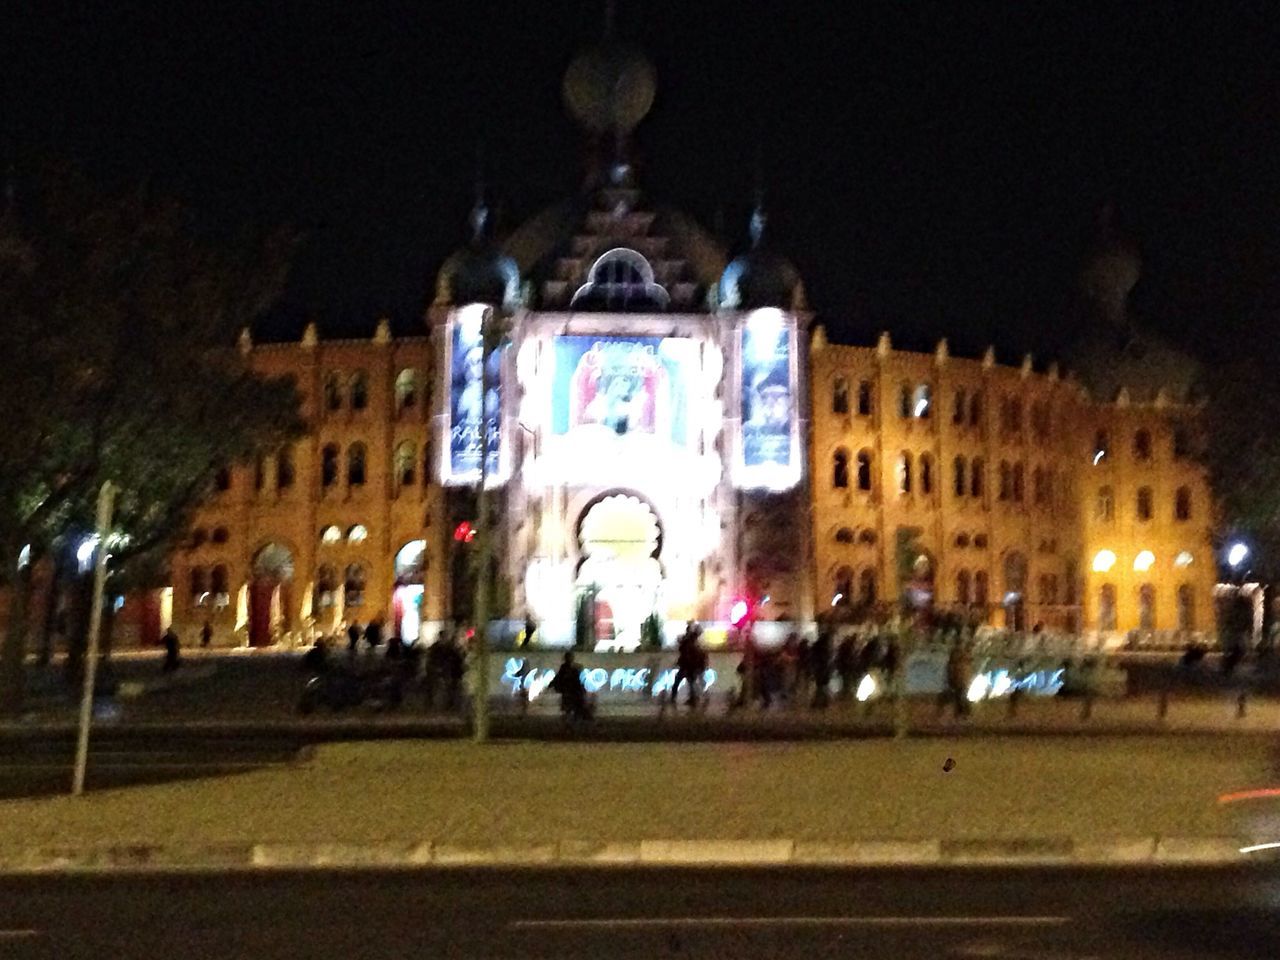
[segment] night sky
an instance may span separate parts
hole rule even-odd
[[[1280,32],[1268,5],[1113,4],[797,3],[619,0],[618,33],[642,46],[658,67],[658,101],[636,136],[641,182],[651,197],[686,209],[736,249],[743,245],[758,148],[762,153],[772,238],[801,268],[811,302],[835,338],[866,343],[887,327],[901,346],[928,347],[945,333],[956,352],[975,354],[992,341],[1010,362],[1029,349],[1042,356],[1071,337],[1060,318],[1097,209],[1110,199],[1144,251],[1145,267],[1134,305],[1147,325],[1210,359],[1270,349],[1280,300]],[[560,82],[572,54],[601,35],[602,2],[528,2],[157,4],[39,1],[0,12],[0,159],[23,166],[40,156],[69,156],[111,183],[149,178],[214,220],[294,224],[308,235],[285,303],[261,325],[264,337],[293,336],[313,316],[325,335],[366,335],[385,312],[403,332],[418,330],[437,266],[463,239],[480,141],[500,232],[579,186],[583,139],[561,105]]]

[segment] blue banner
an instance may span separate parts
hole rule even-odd
[[[741,415],[742,423],[742,463],[747,468],[772,466],[790,467],[793,455],[792,437],[794,417],[793,386],[791,374],[791,342],[789,325],[781,323],[748,322],[743,328],[742,339]]]
[[[488,420],[488,454],[487,473],[496,477],[499,469],[502,350],[492,351],[488,361],[488,390],[482,401],[484,357],[480,321],[478,316],[457,320],[453,325],[450,355],[450,433],[448,478],[456,482],[477,482],[480,477],[480,456],[484,419]]]

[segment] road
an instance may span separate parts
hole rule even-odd
[[[86,782],[88,790],[95,790],[236,773],[295,761],[302,747],[301,739],[275,736],[231,737],[200,737],[177,731],[171,735],[163,733],[124,737],[105,732],[92,736]],[[69,735],[44,738],[0,739],[0,799],[49,795],[69,791],[76,743]]]
[[[757,958],[811,960],[821,957],[1040,960],[1272,957],[1280,950],[1280,874],[1260,870],[1180,867],[1164,870],[973,869],[835,870],[693,870],[467,871],[10,878],[0,879],[0,956],[17,960],[41,958],[276,958],[557,958]]]

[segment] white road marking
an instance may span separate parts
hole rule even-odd
[[[690,917],[544,919],[516,920],[509,925],[514,929],[633,928],[655,927],[740,926],[858,926],[881,927],[944,926],[1053,926],[1068,924],[1072,918],[1062,916],[869,916],[863,917],[815,916],[741,917],[720,916]]]
[[[28,929],[0,929],[0,940],[7,939],[28,939],[37,937],[42,934],[39,930],[27,928]]]

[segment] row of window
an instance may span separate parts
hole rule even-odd
[[[265,490],[274,465],[274,483],[277,490],[289,489],[294,485],[296,476],[292,451],[285,448],[273,457],[262,456],[258,459],[255,466],[254,486],[256,491]],[[397,445],[393,453],[394,478],[398,487],[414,486],[417,482],[419,466],[418,449],[416,442],[407,440]],[[356,441],[348,446],[346,457],[346,481],[349,486],[362,486],[367,480],[367,449],[364,443]],[[341,450],[338,444],[330,443],[321,450],[321,487],[330,487],[338,483],[341,472]],[[224,468],[216,472],[215,483],[217,490],[224,493],[232,488],[232,475],[230,469]],[[430,448],[426,446],[421,466],[423,483],[430,474]]]
[[[348,375],[340,371],[330,371],[325,375],[323,388],[324,406],[328,412],[337,412],[345,407],[358,412],[367,408],[369,396],[369,376],[364,370],[358,370]],[[397,414],[418,407],[421,395],[418,372],[413,369],[407,368],[400,371],[394,382],[394,401]]]
[[[1175,596],[1177,629],[1184,631],[1196,630],[1195,595],[1191,584],[1182,584],[1177,589]],[[1099,589],[1097,620],[1099,631],[1115,631],[1117,626],[1116,606],[1116,587],[1111,584],[1104,584]],[[1156,622],[1156,589],[1153,584],[1147,583],[1138,587],[1138,629],[1147,631],[1154,630]]]
[[[931,454],[921,454],[917,461],[908,451],[898,455],[895,467],[896,483],[899,494],[911,495],[917,483],[922,494],[932,495],[935,479],[935,465]],[[966,457],[956,456],[953,462],[953,489],[956,497],[971,496],[980,498],[984,495],[985,461],[979,457],[969,461]],[[1003,461],[999,464],[999,499],[1017,502],[1024,501],[1025,471],[1023,464]],[[1033,472],[1033,495],[1036,505],[1052,504],[1053,471],[1037,466]],[[870,450],[861,450],[856,456],[856,485],[858,490],[871,491],[873,482],[873,460]],[[832,485],[838,489],[848,489],[851,481],[849,453],[840,448],[833,456]]]
[[[218,526],[210,530],[203,527],[196,527],[191,531],[188,542],[188,548],[193,549],[198,548],[209,542],[218,545],[226,544],[229,539],[229,530],[223,526]]]
[[[224,563],[208,568],[201,566],[191,567],[189,574],[189,584],[191,600],[196,606],[226,606],[230,591],[229,569]],[[345,606],[358,606],[363,603],[366,581],[366,572],[362,563],[351,563],[346,566],[341,583]],[[334,605],[339,586],[337,569],[330,564],[319,566],[316,583],[315,603],[318,608]]]
[[[865,568],[856,577],[853,569],[847,566],[842,566],[836,570],[832,606],[875,603],[877,599],[877,579],[875,569]]]
[[[1149,462],[1154,458],[1152,433],[1147,428],[1140,428],[1133,433],[1131,451],[1134,460],[1141,463]],[[1186,427],[1176,426],[1173,431],[1172,440],[1172,455],[1174,460],[1186,460],[1192,456],[1192,441],[1190,432]],[[1107,462],[1112,452],[1112,444],[1110,434],[1107,430],[1100,430],[1095,434],[1093,460],[1094,466]]]
[[[1115,516],[1115,497],[1113,488],[1105,485],[1099,488],[1095,502],[1094,517],[1097,522],[1106,523],[1114,522]],[[1143,486],[1137,490],[1135,500],[1135,516],[1138,521],[1147,522],[1153,519],[1155,512],[1154,494],[1151,487]],[[1193,517],[1191,487],[1183,485],[1175,491],[1173,517],[1176,522],[1187,522]]]
[[[332,545],[344,540],[343,531],[336,525],[327,525],[320,530],[320,540],[323,545]],[[363,525],[357,524],[352,526],[346,531],[345,538],[349,543],[362,543],[368,538],[368,529]]]
[[[851,397],[850,383],[845,377],[838,377],[833,381],[831,407],[833,414],[848,415],[855,409],[858,416],[870,416],[874,412],[873,385],[870,380],[861,380],[858,384],[855,398]],[[903,383],[898,390],[898,415],[904,419],[929,419],[932,414],[933,398],[931,385]],[[983,412],[983,394],[979,391],[970,392],[967,388],[959,387],[954,391],[951,418],[952,425],[977,427],[981,424]],[[1022,430],[1023,408],[1021,398],[1007,396],[1002,399],[1000,407],[1000,427],[1004,433],[1016,433]],[[1046,439],[1050,433],[1051,418],[1048,403],[1036,400],[1031,406],[1032,429],[1038,439]]]
[[[874,545],[877,539],[876,532],[866,527],[856,533],[852,528],[842,527],[837,530],[834,537],[837,543],[848,545],[859,543],[866,545]]]

